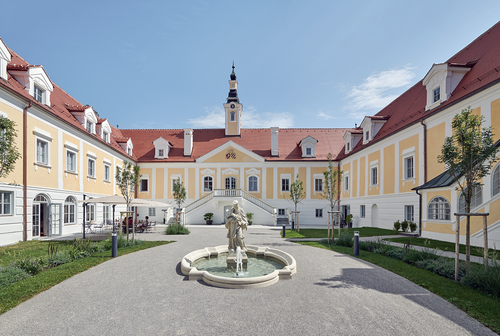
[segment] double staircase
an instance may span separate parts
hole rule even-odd
[[[214,189],[212,192],[197,200],[191,203],[184,208],[184,213],[187,214],[192,211],[207,203],[215,198],[235,198],[240,197],[253,204],[271,215],[275,218],[276,216],[276,208],[264,202],[260,199],[241,189]]]

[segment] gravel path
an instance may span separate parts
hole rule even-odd
[[[0,335],[234,335],[484,335],[495,335],[494,333],[443,299],[399,276],[376,266],[342,254],[283,241],[279,236],[279,228],[251,226],[245,234],[246,244],[276,247],[295,256],[298,271],[291,280],[282,280],[271,286],[259,289],[225,289],[212,287],[196,281],[187,281],[180,271],[180,260],[185,254],[200,248],[226,244],[226,230],[219,226],[193,226],[189,236],[166,236],[158,233],[140,234],[141,238],[149,240],[177,240],[174,243],[126,255],[101,264],[59,284],[0,316]]]

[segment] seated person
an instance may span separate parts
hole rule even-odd
[[[131,217],[127,217],[129,218],[124,218],[123,223],[122,221],[123,228],[123,232],[126,233],[127,227],[127,221],[128,223],[129,232],[133,231],[132,230],[133,222],[133,218]]]
[[[145,222],[140,224],[137,228],[139,233],[139,230],[142,234],[146,228],[147,230],[147,228],[149,224],[149,218],[147,215],[145,218]]]

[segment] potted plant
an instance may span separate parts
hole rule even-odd
[[[212,213],[205,213],[204,216],[204,220],[205,220],[207,225],[212,225],[213,221],[212,218],[214,214]]]
[[[354,215],[350,214],[346,216],[346,223],[348,227],[348,228],[352,228],[352,222],[353,216]]]
[[[255,213],[246,213],[246,216],[248,220],[248,224],[251,225],[252,225],[252,221],[254,214]]]

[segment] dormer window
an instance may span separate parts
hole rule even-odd
[[[169,150],[171,148],[171,144],[168,141],[161,137],[160,137],[152,142],[155,147],[155,154],[154,158],[157,159],[164,159],[168,158]]]
[[[37,86],[35,84],[34,89],[34,93],[33,95],[36,101],[40,102],[38,103],[43,103],[43,97],[44,91]]]
[[[367,142],[370,138],[369,137],[369,131],[366,131],[365,134],[365,139]]]
[[[350,144],[349,141],[346,145],[347,151],[350,151]]]
[[[437,88],[433,90],[433,103],[439,101],[440,99],[440,87],[437,87]]]
[[[103,132],[103,140],[107,143],[111,142],[110,141],[109,133],[105,132]]]
[[[317,140],[310,136],[309,136],[301,140],[301,141],[299,145],[302,149],[302,157],[305,158],[311,158],[315,157],[315,147],[318,141],[319,140]]]
[[[86,123],[86,130],[90,133],[94,133],[94,124],[89,120],[87,120]]]

